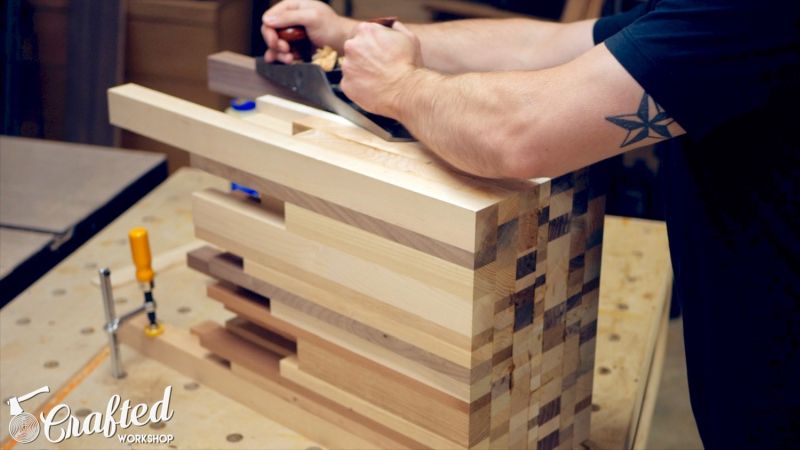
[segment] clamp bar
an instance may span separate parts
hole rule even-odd
[[[121,364],[118,339],[116,334],[120,319],[116,318],[112,288],[110,277],[111,272],[109,268],[104,268],[99,270],[100,284],[103,299],[106,321],[107,323],[105,327],[109,337],[109,346],[111,358],[111,362],[112,374],[115,379],[120,379],[126,376]]]

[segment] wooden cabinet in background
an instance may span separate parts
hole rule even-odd
[[[65,140],[66,90],[67,68],[67,58],[68,0],[29,0],[32,15],[33,31],[36,37],[39,68],[39,82],[41,89],[42,120],[40,136],[46,139],[57,140]]]
[[[212,108],[221,109],[227,106],[228,97],[208,91],[206,77],[206,57],[223,49],[249,54],[253,0],[127,0],[126,30],[119,50],[124,51],[124,77],[110,84],[115,85],[123,81],[134,82]],[[78,8],[74,0],[27,0],[32,14],[33,32],[36,37],[41,89],[42,119],[40,136],[52,140],[68,140],[68,74],[78,68],[76,60],[69,57],[70,39],[83,38],[82,33],[97,33],[97,28],[85,27],[71,31],[70,24],[81,24],[74,16],[87,10]],[[187,154],[183,151],[129,132],[123,132],[121,142],[122,147],[156,151],[167,155],[171,172],[189,163]],[[91,54],[86,57],[91,64],[107,64],[107,56]],[[105,99],[105,87],[98,86]],[[81,50],[76,43],[72,48]]]
[[[218,110],[226,107],[229,98],[208,91],[206,76],[206,56],[224,49],[249,54],[252,5],[252,0],[128,0],[127,39],[125,50],[125,80],[139,84]],[[130,132],[123,132],[122,146],[158,151],[167,155],[171,172],[188,164],[188,156],[186,152]]]

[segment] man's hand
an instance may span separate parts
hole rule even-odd
[[[291,26],[304,26],[309,37],[314,45],[321,47],[328,45],[341,52],[343,43],[351,33],[357,22],[351,19],[338,16],[332,8],[322,2],[315,0],[284,0],[265,12],[262,18],[263,23],[261,31],[269,50],[263,55],[267,62],[279,61],[285,63],[292,63],[293,57],[289,49],[289,45],[285,40],[279,39],[276,30]]]
[[[395,118],[397,99],[410,85],[411,75],[418,69],[423,67],[422,55],[419,40],[401,22],[395,22],[392,29],[376,24],[367,22],[358,24],[352,37],[344,43],[345,58],[342,64],[343,77],[340,85],[344,93],[361,107],[370,112]]]

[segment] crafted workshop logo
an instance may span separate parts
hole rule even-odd
[[[67,439],[86,435],[101,434],[108,438],[116,436],[122,444],[169,444],[175,439],[172,434],[118,434],[118,430],[125,430],[133,426],[142,427],[150,424],[168,422],[175,412],[170,408],[172,386],[167,386],[164,390],[163,398],[150,405],[142,403],[132,405],[130,400],[121,401],[121,397],[115,393],[109,400],[105,411],[94,411],[81,418],[75,417],[67,404],[59,404],[50,409],[46,415],[43,411],[38,418],[24,410],[21,403],[39,394],[50,392],[49,386],[43,386],[37,390],[18,396],[9,398],[6,402],[10,409],[9,435],[15,441],[23,444],[33,442],[41,433],[50,443],[60,443]]]
[[[42,386],[41,388],[23,395],[9,398],[6,403],[9,405],[11,419],[9,425],[9,435],[16,441],[20,443],[30,443],[38,437],[40,430],[40,425],[38,420],[31,414],[24,411],[21,406],[20,403],[42,393],[49,393],[49,386]]]

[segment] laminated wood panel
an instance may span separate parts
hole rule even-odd
[[[276,289],[276,295],[271,297],[271,310],[276,317],[303,315],[310,316],[309,320],[315,319],[322,322],[314,331],[318,332],[323,328],[331,329],[331,333],[340,335],[345,332],[353,337],[357,337],[414,362],[465,383],[470,380],[470,368],[452,362],[435,354],[416,347],[372,326],[369,322],[365,323],[359,322],[346,315],[317,304],[302,297],[282,292]],[[262,278],[269,279],[280,277],[278,273],[261,265],[247,271],[263,274]],[[337,334],[336,328],[342,329]]]
[[[235,313],[246,317],[257,324],[291,340],[295,340],[298,336],[325,336],[340,346],[356,353],[372,357],[423,383],[427,384],[456,397],[467,399],[470,394],[469,381],[456,379],[455,376],[470,377],[470,371],[448,363],[442,359],[410,346],[406,346],[384,333],[365,335],[363,339],[350,331],[352,327],[360,328],[364,325],[351,322],[344,324],[337,323],[335,319],[344,320],[344,316],[332,315],[330,311],[319,314],[324,318],[344,327],[340,328],[308,315],[299,320],[296,316],[302,314],[284,306],[283,302],[303,302],[307,307],[313,304],[295,296],[275,291],[277,295],[271,298],[269,304],[261,297],[243,289],[218,283],[207,286],[207,292],[209,296],[224,303],[227,309]],[[316,328],[310,328],[307,321],[315,321]],[[365,333],[359,329],[358,333]]]
[[[283,377],[288,379],[334,401],[395,430],[427,444],[436,449],[453,449],[466,448],[400,416],[333,385],[302,371],[296,357],[292,356],[281,359],[280,364],[280,372]]]
[[[287,231],[284,219],[253,204],[213,190],[194,193],[193,202],[193,214],[197,237],[209,240],[254,262],[270,267],[289,265],[306,271],[360,293],[369,297],[438,324],[461,335],[470,336],[472,332],[472,304],[470,296],[460,296],[431,286],[323,244],[311,241]]]
[[[485,240],[477,231],[485,209],[509,194],[505,188],[475,181],[412,159],[377,151],[367,146],[342,140],[324,132],[304,133],[295,137],[285,136],[239,119],[139,86],[130,84],[112,88],[109,92],[111,123],[241,170],[269,176],[272,181],[341,205],[472,252],[480,251]],[[235,147],[235,152],[224,150]],[[426,176],[416,176],[418,171]]]
[[[223,283],[209,286],[208,293],[246,320],[298,342],[297,365],[287,359],[285,370],[321,390],[330,385],[332,400],[375,412],[396,432],[413,435],[409,423],[463,447],[548,449],[577,447],[587,439],[589,427],[603,210],[601,170],[587,169],[549,180],[501,181],[482,180],[454,172],[417,144],[383,142],[335,116],[274,97],[260,97],[257,112],[243,119],[224,117],[130,85],[112,91],[112,115],[122,126],[139,128],[191,150],[193,165],[253,188],[263,196],[261,204],[214,191],[195,194],[196,235],[233,254],[205,252],[194,264],[211,275],[253,292]],[[425,417],[434,402],[454,407],[461,415]],[[438,447],[422,433],[413,436],[431,447]]]
[[[221,302],[226,309],[254,323],[291,341],[296,342],[298,336],[303,335],[303,331],[284,321],[273,316],[270,307],[259,298],[248,291],[241,288],[220,283],[207,285],[207,293],[208,297]]]
[[[309,331],[318,337],[378,363],[397,373],[407,376],[449,395],[467,402],[472,401],[471,395],[475,395],[470,388],[471,371],[467,368],[453,365],[431,355],[417,352],[410,354],[405,350],[388,349],[384,346],[359,337],[350,331],[351,324],[341,323],[344,316],[334,317],[329,313],[319,311],[308,303],[305,310],[298,309],[281,301],[275,301],[272,306],[273,315],[295,326]]]
[[[584,441],[588,433],[588,416],[590,403],[592,355],[596,325],[596,305],[599,268],[602,198],[586,188],[588,173],[571,174],[569,179],[555,180],[557,195],[553,198],[549,182],[497,206],[496,256],[493,272],[494,289],[490,294],[493,320],[487,336],[474,336],[470,366],[473,370],[488,361],[491,372],[487,379],[470,374],[470,411],[467,440],[459,442],[454,434],[446,437],[474,448],[490,445],[499,448],[547,448],[568,447]],[[350,325],[341,326],[338,338],[330,335],[330,326],[324,319],[337,323],[343,319],[334,309],[326,311],[293,300],[276,302],[273,297],[272,302],[298,330],[317,339],[352,340],[358,332]],[[244,264],[257,279],[275,281],[279,272],[245,260]],[[312,374],[340,389],[347,390],[348,375]],[[299,272],[289,290],[297,293],[298,286],[313,278],[312,274]],[[545,359],[545,352],[560,350],[553,359]],[[349,392],[364,400],[370,394]],[[324,289],[306,292],[312,296],[319,295]],[[545,331],[550,332],[551,343],[545,343]],[[482,346],[473,344],[477,339],[489,343]],[[473,396],[483,391],[489,392],[488,396]],[[377,364],[384,370],[392,370],[384,364]],[[548,271],[553,271],[553,278],[548,280]],[[284,279],[292,279],[291,275],[282,274]],[[555,339],[560,333],[564,341]],[[300,350],[301,366],[304,353]],[[403,375],[394,369],[395,376]],[[562,331],[552,333],[554,327]]]
[[[469,427],[470,405],[420,384],[409,378],[390,370],[365,358],[349,353],[333,351],[300,339],[298,343],[299,366],[301,370],[321,379],[420,425],[436,432],[464,447],[469,444],[469,431],[480,435],[479,427]]]
[[[225,326],[226,330],[240,338],[278,355],[283,356],[288,356],[296,354],[296,344],[292,341],[278,334],[264,328],[258,326],[242,318],[236,317],[225,322]]]
[[[468,400],[475,409],[471,417],[470,434],[477,423],[485,424],[486,436],[478,433],[465,442],[473,447],[487,444],[497,448],[551,448],[583,442],[588,432],[591,372],[584,369],[592,366],[591,354],[596,326],[596,299],[599,271],[599,226],[598,213],[602,211],[602,196],[590,197],[586,172],[554,180],[497,206],[496,256],[490,281],[495,285],[490,297],[493,320],[488,337],[481,337],[489,346],[473,346]],[[356,327],[335,310],[321,310],[312,302],[272,300],[278,316],[318,338],[346,345],[359,335]],[[262,281],[280,279],[280,272],[246,260],[246,271]],[[296,292],[299,284],[313,278],[312,274],[300,272],[289,290]],[[405,369],[372,354],[371,359],[385,369]],[[491,373],[484,378],[474,369],[488,360]],[[325,380],[343,389],[333,378]],[[483,401],[485,408],[476,408]]]
[[[263,278],[270,279],[270,284],[244,272],[242,259],[232,254],[206,247],[190,253],[188,259],[190,266],[208,275],[244,288],[266,297],[278,298],[299,297],[332,311],[336,311],[362,324],[366,324],[383,331],[372,341],[378,343],[397,340],[410,349],[417,348],[421,351],[426,351],[458,364],[468,364],[470,360],[469,340],[462,338],[460,344],[453,333],[430,322],[420,321],[417,317],[395,308],[363,298],[355,293],[351,293],[345,297],[338,296],[325,286],[318,288],[305,282],[303,273],[283,273],[262,267],[261,271],[270,271]]]
[[[488,283],[481,284],[480,271],[475,271],[449,262],[412,248],[354,227],[292,204],[286,204],[285,222],[287,231],[325,245],[330,246],[365,260],[378,264],[391,270],[445,291],[453,293],[462,298],[476,298],[487,294],[493,287]]]
[[[164,333],[157,339],[148,338],[141,331],[146,323],[146,317],[139,316],[121,326],[119,332],[120,339],[144,355],[157,360],[181,373],[266,416],[273,420],[297,431],[327,447],[342,449],[373,449],[377,444],[351,432],[337,424],[337,417],[333,415],[327,420],[317,415],[317,411],[310,412],[307,406],[297,400],[297,395],[279,384],[266,381],[254,382],[232,372],[230,368],[217,358],[211,358],[207,350],[200,346],[197,338],[188,332],[175,327],[167,327]]]
[[[379,219],[282,185],[225,164],[192,153],[191,158],[191,166],[250,187],[255,190],[333,219],[395,242],[467,268],[473,268],[482,262],[477,261],[473,253],[383,220]]]
[[[266,390],[281,394],[290,398],[292,402],[313,414],[319,416],[381,448],[412,448],[418,445],[416,442],[379,424],[368,418],[358,414],[285,378],[281,377],[279,367],[280,356],[238,337],[212,322],[206,322],[192,328],[192,333],[198,336],[201,346],[234,365],[238,365],[255,374],[250,380],[261,385]]]
[[[273,294],[281,301],[288,304],[302,305],[306,310],[304,303],[311,303],[320,307],[319,313],[346,316],[361,325],[354,325],[353,332],[358,331],[363,337],[376,336],[372,341],[387,348],[405,348],[410,354],[418,351],[422,353],[427,352],[459,366],[470,367],[471,356],[469,348],[469,339],[436,324],[402,310],[371,299],[356,292],[323,280],[308,273],[285,266],[276,269],[247,261],[244,270],[255,278],[265,280],[284,291],[298,294],[291,297],[283,294]],[[367,330],[371,328],[378,329],[378,334]]]
[[[470,412],[475,417],[479,417],[481,412],[476,410],[486,402],[467,403],[375,362],[322,339],[317,335],[300,330],[274,316],[266,304],[233,287],[218,284],[207,287],[209,296],[221,302],[231,311],[239,315],[243,319],[270,330],[281,330],[295,335],[298,340],[305,343],[298,345],[298,354],[307,355],[308,361],[315,357],[314,349],[331,357],[330,363],[334,364],[333,359],[347,361],[343,365],[337,363],[327,369],[341,373],[344,378],[326,378],[315,372],[309,372],[330,383],[347,379],[346,366],[351,365],[363,376],[367,376],[371,381],[365,386],[349,388],[344,386],[339,386],[348,392],[402,417],[445,438],[455,441],[463,440],[466,447],[466,436]],[[225,343],[209,343],[209,349],[222,358],[230,359]],[[302,351],[302,345],[313,346],[312,350]],[[374,402],[372,396],[384,397],[382,401]],[[439,425],[448,427],[445,431]],[[439,424],[444,421],[450,425]]]

